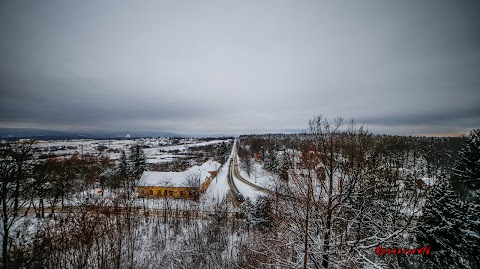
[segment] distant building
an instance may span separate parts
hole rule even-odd
[[[204,162],[201,166],[196,165],[183,172],[161,172],[145,171],[140,178],[138,185],[138,197],[155,198],[160,198],[165,197],[185,199],[197,199],[208,187],[211,181],[216,175],[221,165],[220,163],[213,161]]]

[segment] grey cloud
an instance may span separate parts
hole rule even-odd
[[[188,133],[234,133],[305,129],[309,118],[315,115],[353,117],[381,131],[412,126],[412,132],[439,132],[479,128],[480,75],[480,20],[476,14],[480,4],[475,2],[425,1],[406,1],[391,3],[381,1],[349,2],[303,1],[174,2],[84,1],[75,3],[60,1],[3,1],[0,6],[0,126],[6,127],[16,125],[55,128],[90,128],[160,130]]]

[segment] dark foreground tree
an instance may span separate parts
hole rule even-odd
[[[427,258],[426,262],[427,268],[479,268],[480,264],[480,260],[477,252],[479,247],[480,213],[478,205],[472,204],[466,204],[460,201],[459,197],[455,194],[447,180],[443,180],[432,189],[427,197],[423,212],[418,224],[417,241],[419,245],[431,246],[431,253]]]
[[[453,174],[452,183],[455,190],[459,192],[460,197],[463,201],[474,202],[479,205],[480,201],[480,129],[476,129],[471,131],[469,138],[462,148],[458,155],[458,159],[453,170]]]
[[[1,209],[0,214],[2,219],[1,223],[2,233],[2,262],[3,268],[9,268],[10,257],[11,233],[19,219],[22,217],[21,210],[29,203],[27,198],[31,188],[30,176],[32,171],[31,160],[32,142],[16,142],[18,143],[0,144],[0,183],[1,187],[0,196],[0,205]]]

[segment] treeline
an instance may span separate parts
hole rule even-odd
[[[380,135],[369,134],[370,139],[375,142],[370,146],[375,147],[376,154],[390,155],[389,159],[394,159],[398,162],[401,162],[410,155],[415,155],[419,161],[424,163],[423,169],[426,176],[431,177],[438,176],[446,174],[451,175],[453,166],[459,151],[464,143],[467,141],[467,137],[436,137],[414,136]],[[278,170],[282,161],[278,152],[282,152],[286,150],[295,150],[301,152],[309,149],[308,145],[312,140],[314,135],[310,133],[304,133],[302,134],[276,134],[254,135],[243,135],[239,138],[240,142],[238,153],[242,161],[252,161],[244,159],[246,157],[253,158],[256,154],[261,162],[262,161],[267,169],[273,171]],[[339,131],[338,136],[339,138],[347,134],[347,132]]]

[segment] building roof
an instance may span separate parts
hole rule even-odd
[[[215,161],[208,161],[199,166],[196,165],[183,172],[162,172],[144,171],[138,183],[138,186],[151,186],[174,187],[191,187],[188,181],[189,178],[194,178],[200,174],[200,184],[204,182],[207,178],[211,176],[211,172],[215,171],[219,168],[221,164]]]

